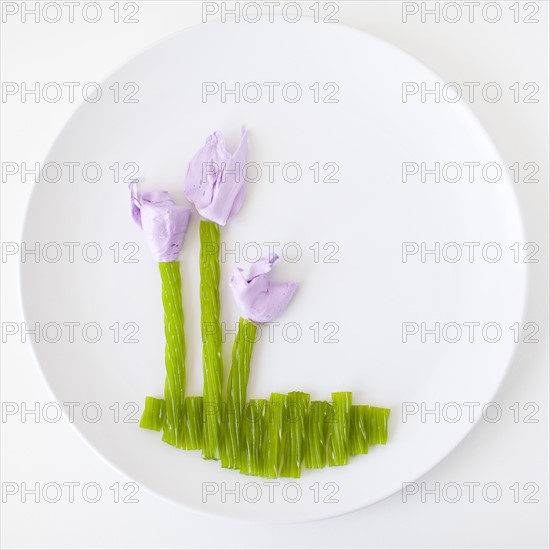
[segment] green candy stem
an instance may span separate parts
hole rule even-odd
[[[165,383],[165,412],[163,430],[163,441],[182,449],[183,443],[184,405],[186,380],[185,359],[184,313],[182,303],[180,265],[177,261],[175,262],[160,262],[159,266],[162,282],[162,298],[164,309],[165,353],[166,378]]]
[[[202,449],[203,441],[203,396],[189,396],[185,398],[185,412],[184,435],[184,448],[187,450],[198,450]]]
[[[223,419],[222,442],[222,467],[235,469],[239,469],[239,440],[241,423],[246,404],[246,395],[250,372],[250,364],[257,328],[253,322],[240,317],[238,330],[235,339],[232,355],[232,364],[227,384],[227,398],[225,414]]]
[[[217,224],[207,221],[200,221],[200,293],[201,315],[201,328],[203,348],[202,357],[204,382],[203,401],[204,435],[202,454],[205,459],[220,459],[222,386],[223,378],[222,345],[222,339],[220,321],[220,302],[219,291],[220,269],[219,261],[220,245],[220,230]]]

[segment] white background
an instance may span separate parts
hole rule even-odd
[[[18,415],[2,419],[2,483],[97,482],[103,489],[103,498],[95,504],[84,502],[77,489],[75,502],[35,503],[31,495],[24,504],[20,495],[2,497],[2,548],[274,548],[548,548],[548,65],[548,2],[536,2],[538,23],[514,23],[513,2],[500,2],[502,16],[495,24],[485,21],[479,5],[470,23],[465,6],[461,20],[454,24],[427,14],[424,24],[419,13],[402,22],[402,2],[339,2],[339,21],[379,36],[415,56],[450,82],[497,82],[504,90],[515,82],[539,84],[538,103],[486,102],[479,94],[471,106],[496,143],[507,164],[535,162],[540,166],[539,183],[518,183],[516,187],[528,238],[540,246],[539,263],[530,265],[530,283],[526,319],[540,324],[539,343],[520,345],[506,379],[495,399],[504,409],[514,404],[537,403],[536,423],[514,422],[510,410],[498,423],[481,422],[459,447],[421,480],[430,489],[437,483],[497,483],[504,489],[499,502],[489,503],[478,490],[473,503],[465,496],[457,503],[410,497],[405,504],[400,493],[368,508],[333,520],[301,525],[281,526],[236,524],[191,513],[140,490],[137,503],[115,503],[109,486],[129,481],[106,465],[79,437],[66,420],[51,424],[28,415],[24,423]],[[202,2],[140,2],[136,24],[114,24],[110,1],[101,3],[104,15],[95,25],[84,22],[76,6],[74,24],[65,16],[57,23],[22,21],[20,15],[8,17],[2,28],[1,81],[25,82],[98,82],[139,51],[174,32],[202,22]],[[77,103],[22,102],[15,96],[2,103],[2,162],[40,162]],[[2,346],[2,402],[49,403],[52,399],[27,346],[14,337]],[[12,178],[2,184],[2,242],[18,241],[32,182],[22,183]],[[17,288],[18,261],[2,262],[2,321],[22,322]],[[538,484],[537,503],[515,503],[510,485]],[[519,2],[521,20],[532,10]],[[302,2],[304,14],[314,2]],[[520,501],[528,493],[520,489]]]

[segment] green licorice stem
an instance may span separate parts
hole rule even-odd
[[[299,478],[301,474],[301,468],[304,457],[307,422],[307,414],[310,395],[302,392],[290,392],[286,398],[286,404],[283,422],[283,461],[280,476],[285,477]]]
[[[186,379],[185,366],[185,350],[184,317],[182,302],[180,264],[176,262],[160,262],[159,266],[162,282],[162,298],[164,309],[165,354],[166,377],[164,394],[165,392],[166,413],[164,418],[163,435],[163,440],[172,445],[183,448],[184,403]]]
[[[145,407],[140,420],[140,427],[156,431],[160,431],[163,427],[165,411],[165,400],[159,399],[152,397],[146,396]]]
[[[388,433],[388,421],[390,413],[390,409],[375,407],[369,407],[368,412],[368,440],[370,444],[386,444]]]
[[[240,472],[244,474],[260,476],[263,471],[262,440],[265,432],[265,419],[267,400],[263,399],[253,399],[248,402],[241,426],[240,455]]]
[[[368,452],[369,441],[368,432],[369,406],[365,405],[352,405],[350,412],[350,455],[367,454]]]
[[[281,460],[282,456],[281,452],[283,431],[283,421],[286,396],[278,393],[272,393],[270,399],[266,413],[265,429],[263,443],[262,455],[264,460],[262,477],[277,478],[281,467]]]
[[[352,403],[352,392],[334,392],[332,395],[332,409],[329,413],[328,424],[328,436],[327,440],[328,452],[328,462],[329,466],[339,466],[348,464],[349,458],[350,411]]]
[[[222,467],[235,469],[239,469],[239,441],[240,427],[246,403],[246,394],[250,371],[250,363],[257,327],[253,322],[240,317],[238,330],[236,335],[232,353],[232,364],[227,384],[227,395],[225,415],[223,419],[222,440]]]
[[[201,326],[203,349],[202,357],[204,381],[203,402],[204,427],[203,458],[208,459],[220,459],[221,419],[222,385],[223,378],[222,347],[222,341],[221,328],[219,319],[220,311],[219,283],[220,277],[219,255],[220,251],[220,233],[218,224],[207,221],[200,221],[200,284]]]
[[[305,458],[304,463],[307,468],[325,468],[327,457],[326,446],[326,412],[329,405],[324,401],[312,401],[309,408],[308,417],[306,440]]]
[[[189,396],[185,398],[185,411],[184,434],[184,448],[187,450],[198,450],[202,449],[203,439],[203,396]]]

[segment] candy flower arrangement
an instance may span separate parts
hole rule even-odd
[[[217,132],[210,135],[191,161],[184,179],[184,194],[203,218],[200,223],[200,286],[202,358],[204,385],[203,396],[185,396],[186,379],[184,316],[181,293],[180,253],[192,210],[182,205],[176,205],[167,192],[142,192],[137,181],[130,183],[132,217],[143,232],[160,270],[164,311],[166,381],[163,399],[147,396],[140,427],[163,432],[162,440],[180,449],[201,450],[204,459],[220,460],[222,467],[239,470],[244,474],[266,477],[300,477],[303,465],[308,468],[346,465],[350,455],[368,453],[369,445],[387,443],[389,409],[352,404],[352,392],[333,392],[331,401],[311,401],[308,393],[297,391],[286,394],[272,393],[269,399],[248,399],[247,390],[257,326],[274,320],[286,310],[299,286],[296,282],[275,283],[268,278],[277,259],[276,255],[261,258],[246,269],[235,267],[229,282],[229,288],[242,314],[235,337],[227,385],[223,391],[223,366],[220,315],[220,226],[225,226],[240,210],[244,203],[244,179],[241,174],[247,159],[248,147],[247,131],[243,126],[239,145],[234,153],[227,152],[223,135]]]

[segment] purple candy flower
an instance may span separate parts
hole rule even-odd
[[[150,192],[140,192],[137,179],[129,184],[131,196],[132,216],[137,225],[143,230],[155,260],[159,262],[168,262],[177,261],[180,253],[191,214],[191,210],[182,205],[177,205],[166,191]]]
[[[246,271],[240,268],[235,269],[230,280],[230,285],[236,302],[245,317],[256,322],[270,322],[283,313],[297,290],[298,284],[293,282],[277,283],[270,281],[267,275],[271,270],[274,263],[278,258],[277,254],[269,257],[262,257]]]
[[[197,210],[204,218],[224,226],[228,220],[238,213],[244,201],[244,184],[243,169],[246,163],[248,148],[247,131],[244,125],[241,130],[241,140],[237,149],[233,154],[229,153],[225,146],[225,141],[221,133],[215,132],[208,137],[205,144],[195,155],[189,164],[184,183],[184,193],[187,199],[194,204]]]

